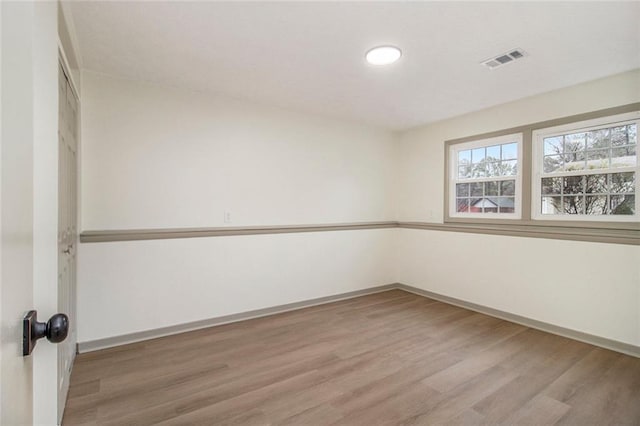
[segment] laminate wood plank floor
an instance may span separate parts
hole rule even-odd
[[[72,374],[64,425],[477,425],[640,425],[640,359],[522,326],[399,290],[393,290],[260,318],[78,355]]]

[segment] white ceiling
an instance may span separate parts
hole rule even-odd
[[[120,76],[186,88],[215,92],[262,103],[362,122],[399,130],[640,67],[640,2],[464,2],[193,2],[90,2],[74,2],[70,5],[80,47],[83,68]],[[363,61],[366,50],[380,44],[398,45],[404,53],[399,63],[386,67],[374,67]],[[529,57],[494,70],[485,69],[479,62],[516,47],[524,48]]]

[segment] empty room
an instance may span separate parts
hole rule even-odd
[[[571,425],[640,425],[640,222],[638,138],[640,123],[640,1],[621,2],[189,1],[1,1],[0,6],[0,318],[0,425],[7,425]]]

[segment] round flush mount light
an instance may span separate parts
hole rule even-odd
[[[400,49],[394,46],[379,46],[371,49],[366,53],[365,57],[368,63],[374,65],[387,65],[395,62],[401,58],[402,54]]]

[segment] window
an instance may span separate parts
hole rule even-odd
[[[533,131],[532,218],[539,220],[578,220],[620,222],[638,220],[637,180],[640,172],[637,156],[638,127],[640,122],[638,113],[629,113]]]
[[[498,137],[453,144],[449,145],[450,172],[449,191],[449,216],[461,218],[468,217],[517,219],[521,218],[521,184],[522,134],[518,133]]]
[[[485,134],[445,141],[445,160],[444,223],[438,226],[460,232],[604,242],[623,244],[640,244],[640,202],[638,198],[640,167],[637,152],[640,123],[640,102],[597,111],[504,129]]]

